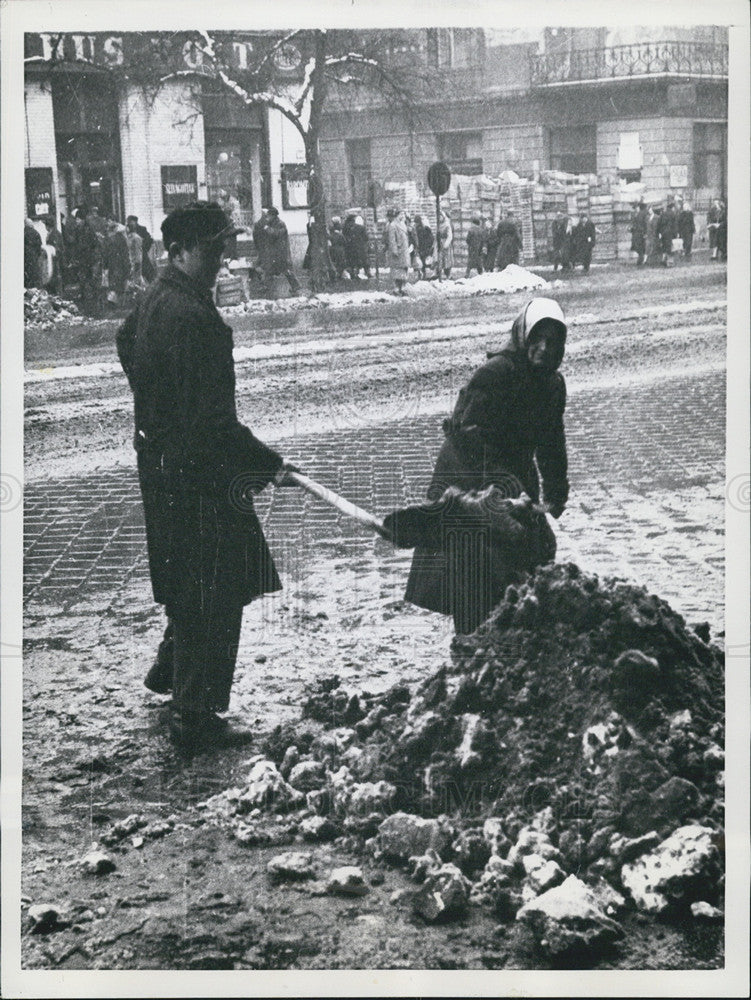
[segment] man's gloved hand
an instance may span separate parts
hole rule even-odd
[[[298,485],[287,473],[293,472],[302,474],[300,469],[295,466],[291,463],[284,461],[282,465],[277,472],[274,478],[273,483],[275,487],[290,487]]]

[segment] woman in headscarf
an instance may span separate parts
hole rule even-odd
[[[516,498],[524,493],[537,505],[543,496],[546,511],[558,519],[568,499],[567,456],[563,416],[566,402],[565,380],[558,370],[564,354],[567,328],[562,310],[556,301],[543,297],[532,299],[515,319],[508,342],[498,352],[488,352],[488,361],[476,370],[460,393],[451,417],[444,421],[445,440],[438,455],[427,499],[437,502],[450,486],[467,492],[496,485],[496,497]],[[473,538],[466,537],[437,551],[416,547],[404,598],[422,607],[453,616],[457,633],[473,632],[501,599],[514,574],[499,573],[486,538],[476,531]],[[552,534],[544,513],[538,512],[535,527],[540,549],[554,553],[545,537]]]

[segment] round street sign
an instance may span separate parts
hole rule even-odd
[[[442,161],[436,161],[428,170],[428,185],[435,196],[443,196],[449,189],[451,178],[451,173],[450,169],[446,163]]]

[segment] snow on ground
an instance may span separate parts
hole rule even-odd
[[[495,294],[508,294],[523,290],[534,290],[548,287],[550,283],[527,269],[511,264],[501,272],[489,272],[482,275],[439,282],[419,280],[406,286],[406,296],[412,298],[433,299]],[[288,312],[302,309],[327,308],[335,309],[394,301],[395,293],[388,289],[378,290],[356,290],[272,300],[252,299],[244,303],[221,310],[227,316],[249,313]],[[388,271],[381,271],[381,276],[388,280]],[[557,287],[561,282],[554,282]]]

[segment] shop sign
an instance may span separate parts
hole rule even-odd
[[[187,69],[213,77],[216,71],[210,59],[205,56],[202,41],[189,32],[174,34],[165,39],[164,34],[137,32],[119,34],[91,33],[30,33],[24,35],[24,54],[27,59],[41,58],[46,62],[84,62],[105,68],[138,65],[149,66],[156,58],[167,69],[182,70]],[[225,37],[220,32],[217,36],[216,52],[220,62],[236,70],[246,70],[262,58],[265,49],[273,49],[274,36]],[[286,43],[273,50],[272,57],[275,68],[283,77],[301,79],[304,66],[303,54],[297,46]]]
[[[161,167],[163,210],[168,213],[175,209],[198,199],[197,165],[169,165]]]
[[[308,189],[309,171],[306,163],[281,164],[282,198],[283,209],[303,209],[308,208]]]
[[[25,175],[27,210],[27,217],[33,219],[41,219],[55,216],[55,207],[52,168],[26,168]]]
[[[674,165],[670,167],[670,187],[679,188],[688,187],[688,165]]]

